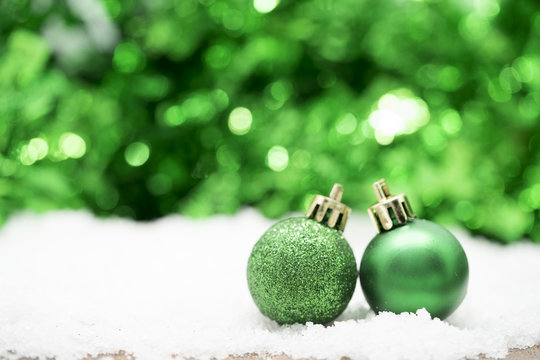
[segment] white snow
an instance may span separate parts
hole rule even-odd
[[[194,220],[179,216],[172,216],[150,223],[138,223],[117,219],[97,219],[85,212],[56,212],[43,215],[23,214],[12,218],[0,232],[0,355],[7,358],[55,356],[57,360],[82,358],[88,354],[113,353],[124,350],[140,359],[171,359],[172,355],[202,359],[221,358],[234,354],[287,354],[295,358],[303,357],[337,359],[346,356],[356,359],[433,359],[442,360],[476,356],[481,353],[491,357],[504,357],[509,348],[532,346],[540,342],[540,246],[525,242],[504,246],[479,238],[474,239],[462,231],[455,232],[466,250],[470,265],[469,293],[461,307],[447,321],[431,320],[427,312],[396,315],[387,312],[376,317],[368,308],[359,286],[349,307],[333,326],[308,325],[279,326],[261,315],[251,300],[245,278],[246,263],[252,246],[273,221],[265,219],[253,210],[245,210],[234,217],[219,216],[204,220]],[[345,233],[360,260],[363,249],[375,232],[366,218],[352,216]]]

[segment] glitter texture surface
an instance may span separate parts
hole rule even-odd
[[[356,262],[352,249],[340,232],[322,225],[314,220],[299,217],[282,220],[267,230],[255,245],[248,261],[247,277],[249,289],[255,303],[264,315],[282,324],[303,323],[309,322],[325,324],[333,320],[343,312],[352,297],[357,279]]]

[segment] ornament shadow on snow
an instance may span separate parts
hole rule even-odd
[[[342,234],[351,209],[340,202],[343,192],[343,186],[335,184],[329,196],[316,195],[305,217],[290,218],[278,222],[265,232],[255,245],[248,260],[247,275],[248,286],[253,300],[263,315],[281,324],[287,324],[313,322],[319,324],[328,324],[345,310],[355,290],[357,278],[356,261],[352,249]]]
[[[414,312],[424,307],[433,317],[443,319],[450,315],[461,303],[466,295],[469,271],[467,257],[458,240],[445,228],[432,222],[416,218],[410,206],[405,194],[391,195],[385,180],[381,179],[372,185],[379,202],[369,208],[368,212],[379,233],[371,241],[364,252],[359,269],[360,283],[368,304],[375,312],[390,311],[395,313]]]

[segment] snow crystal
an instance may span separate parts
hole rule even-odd
[[[509,348],[532,346],[540,342],[540,246],[525,242],[504,246],[479,238],[474,239],[464,232],[454,231],[467,252],[470,265],[469,293],[460,308],[446,321],[431,318],[424,309],[412,314],[383,313],[376,317],[369,309],[358,286],[349,307],[332,326],[308,325],[279,326],[259,313],[248,292],[245,274],[247,259],[253,245],[272,222],[252,210],[245,210],[235,216],[219,216],[204,220],[194,220],[179,216],[172,216],[150,223],[139,223],[118,219],[97,219],[85,212],[58,212],[42,215],[22,214],[11,219],[0,232],[0,355],[7,358],[55,356],[57,360],[82,358],[89,354],[113,354],[123,350],[139,359],[170,359],[173,355],[201,359],[218,358],[249,353],[265,354],[286,354],[294,358],[319,358],[338,359],[345,356],[355,359],[440,359],[456,359],[484,354],[490,357],[505,357]],[[363,250],[375,232],[366,218],[352,216],[345,232],[359,262]]]

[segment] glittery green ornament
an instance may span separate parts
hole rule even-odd
[[[416,219],[404,194],[391,196],[384,179],[375,183],[374,186],[379,202],[370,208],[370,214],[380,232],[370,243],[364,253],[360,267],[360,282],[367,301],[375,312],[388,311],[397,313],[406,312],[414,312],[423,307],[434,317],[445,319],[460,305],[466,294],[468,279],[468,263],[466,255],[458,240],[447,230],[441,226],[426,220]]]
[[[266,231],[255,245],[248,261],[247,278],[250,292],[255,303],[263,314],[281,324],[287,324],[311,322],[321,324],[329,323],[342,313],[351,299],[355,288],[357,274],[355,257],[351,248],[341,233],[344,227],[350,209],[339,202],[343,191],[341,185],[335,184],[329,198],[317,194],[305,218],[291,218],[280,221]]]

